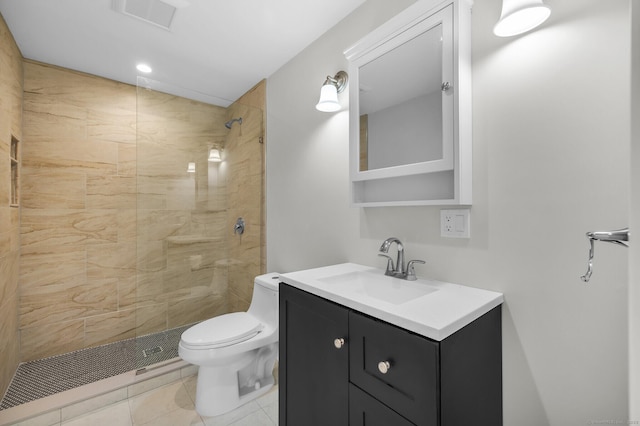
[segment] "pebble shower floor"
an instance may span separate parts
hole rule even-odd
[[[178,346],[182,332],[192,325],[188,325],[161,332],[147,335],[86,349],[20,364],[5,395],[0,404],[0,410],[2,410],[114,376],[178,357]]]

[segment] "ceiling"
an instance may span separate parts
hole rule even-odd
[[[264,78],[269,76],[366,0],[0,0],[0,10],[25,58],[76,70],[135,85],[139,75],[145,78],[143,86],[221,106],[227,106]],[[135,2],[161,2],[166,4],[141,5],[148,8],[176,7],[171,24],[168,30],[114,10],[114,5],[128,4],[129,9]],[[142,61],[154,69],[149,75],[138,72],[134,66]]]

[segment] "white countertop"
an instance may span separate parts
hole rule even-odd
[[[383,270],[351,263],[330,266],[288,273],[280,275],[281,281],[292,286],[385,321],[437,341],[443,340],[460,329],[502,303],[504,299],[501,293],[444,282],[422,279],[411,281],[385,276]]]

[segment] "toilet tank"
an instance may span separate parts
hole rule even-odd
[[[248,312],[262,321],[277,328],[278,323],[279,295],[279,273],[270,273],[258,276],[254,280],[254,286],[252,300]]]

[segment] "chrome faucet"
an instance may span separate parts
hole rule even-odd
[[[394,237],[390,237],[385,240],[380,247],[379,251],[382,253],[387,253],[392,243],[397,243],[397,256],[396,267],[394,268],[392,259],[388,256],[381,254],[380,255],[388,258],[389,260],[387,263],[387,272],[389,272],[389,266],[391,266],[391,271],[394,275],[398,273],[403,274],[404,272],[404,248],[402,243],[399,239]],[[387,275],[393,275],[388,273],[387,273]]]
[[[387,265],[385,275],[396,277],[412,281],[417,279],[415,272],[414,265],[416,263],[424,264],[425,262],[421,260],[410,260],[405,267],[404,260],[404,247],[402,243],[398,238],[390,237],[385,240],[380,247],[379,252],[380,250],[379,256],[387,258]],[[395,266],[391,257],[386,254],[393,243],[396,243],[397,247],[397,258]]]

